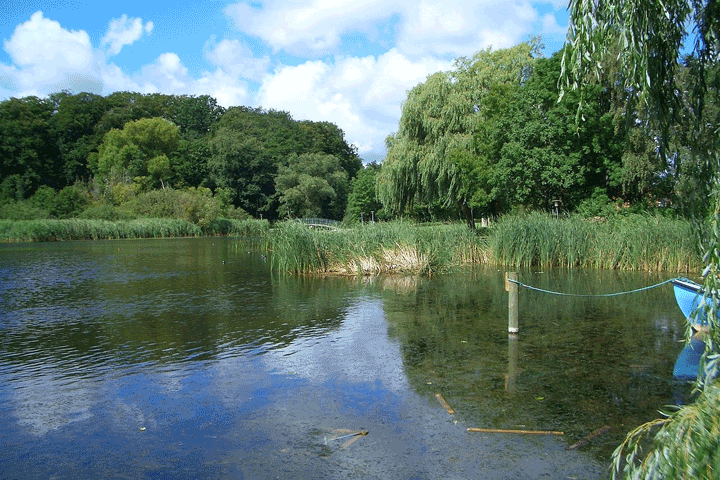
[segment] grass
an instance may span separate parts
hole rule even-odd
[[[544,268],[553,267],[583,267],[608,269],[647,270],[685,272],[698,270],[700,262],[691,222],[649,215],[636,215],[620,216],[598,221],[575,216],[562,219],[539,213],[526,215],[502,217],[489,235],[494,264],[519,267],[539,266]]]
[[[462,224],[425,226],[407,222],[373,223],[352,229],[340,230],[311,229],[297,222],[290,221],[278,224],[270,233],[268,244],[273,253],[273,266],[279,270],[294,273],[318,273],[361,274],[396,273],[409,272],[423,274],[430,274],[443,268],[460,263],[481,262],[488,257],[486,239],[469,230]]]
[[[204,228],[183,219],[155,218],[111,221],[91,219],[0,221],[0,242],[187,237],[214,235],[232,235],[273,251],[273,265],[277,270],[295,273],[330,273],[356,275],[405,272],[430,274],[455,265],[485,263],[513,267],[569,268],[580,267],[589,268],[685,272],[698,271],[701,263],[690,222],[649,215],[618,216],[599,221],[573,216],[561,219],[540,213],[505,216],[489,228],[474,232],[462,224],[441,224],[425,225],[402,221],[366,224],[352,229],[336,230],[313,229],[294,221],[277,223],[273,229],[266,220],[243,220],[215,219]]]
[[[700,264],[691,224],[686,221],[648,215],[619,216],[600,221],[574,216],[559,220],[547,214],[533,213],[528,215],[510,215],[502,218],[484,233],[472,232],[462,224],[419,225],[407,222],[376,223],[338,231],[314,230],[296,222],[283,222],[270,231],[268,246],[274,252],[272,265],[280,271],[300,273],[377,274],[406,272],[429,274],[454,265],[484,263],[513,267],[572,268],[579,267],[589,268],[685,272],[696,271]]]
[[[214,220],[204,229],[196,224],[183,219],[159,218],[112,221],[87,219],[55,220],[51,219],[14,221],[10,220],[0,220],[0,242],[28,242],[84,240],[149,238],[180,237],[194,237],[206,235],[231,235],[242,236],[266,234],[268,227],[266,221],[254,220],[238,220],[220,219]]]

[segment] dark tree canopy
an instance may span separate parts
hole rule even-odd
[[[43,185],[57,192],[78,182],[85,182],[87,191],[96,197],[103,192],[116,204],[136,192],[148,189],[170,187],[177,188],[208,187],[222,190],[223,198],[255,215],[276,218],[280,198],[274,187],[279,165],[292,155],[320,154],[334,156],[349,179],[363,167],[354,147],[346,142],[342,129],[329,122],[296,121],[286,112],[246,107],[223,108],[209,95],[196,96],[116,92],[104,97],[95,94],[60,92],[43,99],[30,97],[0,101],[0,151],[2,166],[0,174],[0,204],[27,200]],[[333,216],[343,215],[347,196],[345,191],[338,194],[333,209]],[[129,188],[118,188],[114,196],[107,187],[124,184]],[[68,190],[60,200],[70,199],[74,193]],[[49,192],[45,190],[38,198],[47,197]]]

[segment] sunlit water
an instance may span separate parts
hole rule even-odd
[[[465,269],[431,278],[297,278],[273,275],[263,254],[247,251],[229,238],[0,245],[0,478],[372,478],[405,479],[466,478],[605,478],[611,451],[630,429],[657,416],[658,409],[681,400],[686,389],[671,380],[673,363],[682,346],[684,323],[669,286],[623,297],[594,299],[563,297],[520,290],[520,336],[513,340],[507,336],[507,303],[502,270]],[[670,276],[614,272],[520,271],[521,282],[552,290],[586,294],[618,292],[653,284]],[[467,433],[467,427],[564,431],[564,437]],[[611,430],[575,451],[566,448],[606,424]],[[450,416],[434,397],[440,393],[457,412]],[[370,432],[365,436],[346,436],[361,429]]]

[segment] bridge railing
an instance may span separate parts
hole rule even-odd
[[[321,218],[298,218],[297,221],[309,225],[320,225],[330,227],[340,228],[341,224],[340,221]]]

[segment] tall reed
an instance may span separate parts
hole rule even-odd
[[[585,267],[609,269],[650,270],[684,272],[698,270],[700,262],[694,233],[690,222],[650,215],[633,215],[612,217],[606,220],[595,220],[574,216],[558,219],[542,213],[534,213],[526,215],[504,216],[491,228],[490,243],[494,263],[519,267],[539,266],[545,268],[556,266],[563,267]]]
[[[312,229],[299,223],[291,221],[279,224],[270,232],[269,247],[273,252],[272,259],[274,267],[282,271],[297,273],[319,272],[349,274],[367,274],[389,272],[408,272],[430,274],[450,265],[480,261],[489,257],[486,240],[460,224],[450,225],[422,226],[406,222],[370,223],[352,229],[334,230]]]
[[[205,235],[233,235],[241,237],[265,237],[270,226],[266,220],[255,220],[215,219],[204,228],[184,219],[162,218],[139,218],[141,219],[111,221],[91,219],[75,219],[57,220],[51,219],[18,221],[0,220],[0,242],[21,242],[110,239],[153,238],[168,237],[195,237]]]

